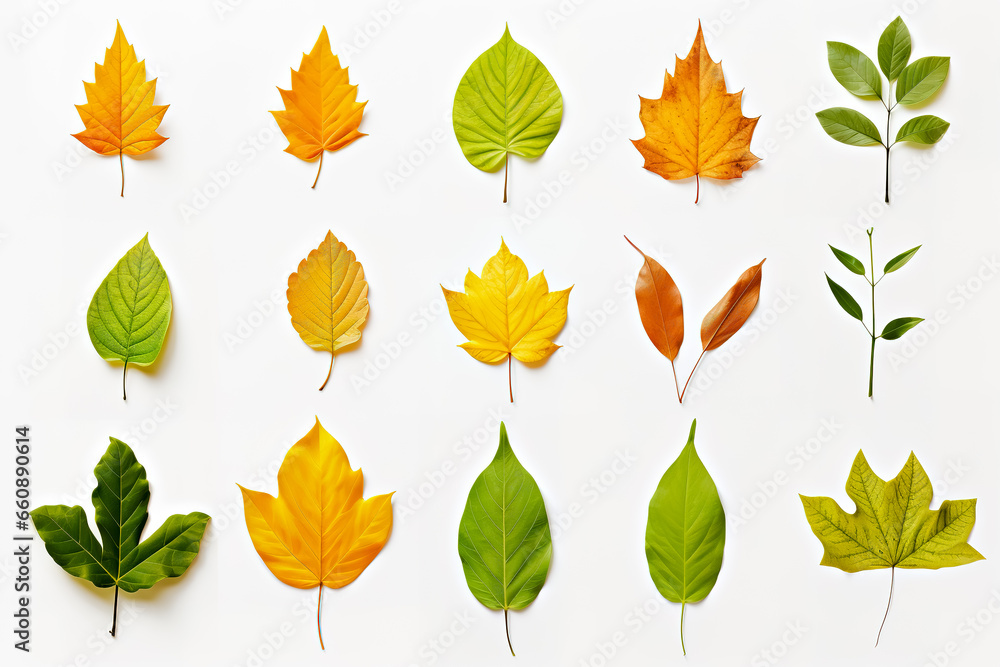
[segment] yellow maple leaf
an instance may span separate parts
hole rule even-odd
[[[442,287],[451,318],[458,329],[470,341],[459,345],[478,361],[494,364],[507,360],[511,403],[513,399],[510,377],[511,357],[528,364],[543,361],[560,347],[551,341],[566,323],[569,292],[573,287],[550,293],[543,271],[530,278],[524,262],[510,252],[502,239],[500,251],[484,265],[481,278],[469,270],[465,279],[465,293],[452,291]]]
[[[379,553],[386,543],[392,530],[391,493],[362,498],[364,480],[362,470],[352,470],[348,457],[340,444],[317,420],[310,432],[289,449],[278,472],[278,497],[239,486],[242,492],[246,524],[255,548],[267,567],[280,581],[295,588],[306,589],[318,587],[321,610],[323,586],[339,589],[354,581]],[[317,621],[322,647],[322,635],[318,608]]]
[[[742,92],[728,94],[721,64],[712,61],[704,42],[700,23],[692,49],[684,60],[677,57],[674,76],[666,71],[662,96],[658,99],[640,98],[640,116],[646,135],[633,143],[645,159],[644,168],[672,181],[695,176],[697,181],[696,204],[700,195],[700,176],[721,179],[741,178],[743,172],[760,160],[750,152],[751,138],[758,119],[743,117],[741,109]]]
[[[122,183],[121,196],[124,196],[124,174],[123,155],[141,155],[162,144],[167,138],[155,132],[169,105],[154,105],[156,79],[146,81],[145,61],[137,61],[135,50],[127,41],[118,22],[112,46],[106,50],[104,64],[95,64],[95,83],[84,82],[87,103],[76,107],[86,130],[72,135],[92,150],[102,155],[119,155]]]
[[[361,339],[361,328],[369,313],[368,287],[363,268],[353,253],[328,230],[325,240],[301,261],[296,272],[289,275],[286,296],[293,326],[304,342],[314,349],[331,352],[331,359],[328,374],[320,390],[324,389],[332,372],[335,354],[338,350]]]
[[[299,70],[291,70],[292,88],[288,90],[278,88],[285,106],[284,111],[270,111],[289,143],[285,151],[305,161],[312,161],[319,158],[319,166],[312,188],[316,186],[322,166],[324,152],[339,150],[366,134],[358,131],[366,102],[357,103],[357,86],[349,83],[348,68],[341,68],[339,60],[332,52],[325,25],[311,52],[303,55]]]

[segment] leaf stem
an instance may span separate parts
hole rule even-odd
[[[883,103],[887,111],[886,134],[884,145],[886,149],[886,167],[885,190],[885,203],[889,204],[889,178],[890,156],[890,124],[892,107],[884,102]],[[890,80],[888,84],[886,93],[887,97],[891,97],[891,90],[892,84]]]
[[[686,381],[683,389],[680,393],[679,398],[679,402],[683,403],[683,398],[686,393],[686,390],[690,381],[694,374],[702,358],[707,351],[706,347],[699,356]]]
[[[320,644],[321,644],[321,649],[325,651],[325,646],[323,640],[321,624],[321,618],[322,602],[323,590],[324,586],[323,586],[322,581],[319,586],[319,597],[317,609],[317,626]]]
[[[513,403],[512,384],[511,372],[512,360],[512,354],[508,353],[508,379],[510,398],[510,403]]]
[[[505,173],[504,186],[503,199],[503,203],[507,203],[507,191],[508,175],[509,155],[505,157],[505,162],[504,169]]]
[[[123,401],[127,401],[126,384],[126,379],[127,367],[128,361],[126,360],[123,367],[123,378],[122,382],[123,392]]]
[[[325,150],[320,153],[319,165],[316,176],[314,182],[311,187],[313,190],[317,186],[319,176],[321,172]]]
[[[113,638],[116,636],[117,622],[117,613],[119,593],[119,588],[116,584],[115,588],[115,592],[113,608],[113,619],[112,626],[110,630],[110,634]]]
[[[673,360],[671,360],[671,364],[672,372],[675,384],[675,389],[679,402],[681,402],[681,394],[677,376],[675,364]]]
[[[891,571],[890,592],[884,617],[880,626],[875,645],[877,648],[880,638],[881,632],[884,627],[891,604],[894,586],[894,575],[895,567],[891,566]]]
[[[681,614],[680,625],[680,637],[683,655],[686,656],[686,650],[684,642],[684,618],[685,614],[686,602],[682,602]]]
[[[513,657],[516,657],[511,643],[509,629],[508,615],[508,611],[505,607],[504,612],[505,630],[509,648]]]
[[[120,148],[119,152],[121,175],[121,191],[120,196],[124,197],[124,184],[125,179],[124,175],[123,156],[122,150]]]
[[[696,198],[694,203],[697,205],[700,197],[700,174],[696,174]]]
[[[876,332],[875,307],[875,285],[873,281],[869,280],[871,284],[872,320],[872,326],[869,332],[871,336],[870,368],[868,392],[868,397],[871,398],[873,394],[873,384],[875,344],[877,339]],[[872,228],[867,231],[869,239],[871,273],[874,277],[873,248],[872,235],[875,228]]]
[[[331,352],[331,358],[328,373],[324,382],[318,390],[322,391],[328,383],[330,378],[332,374],[332,370],[334,365],[335,355]]]

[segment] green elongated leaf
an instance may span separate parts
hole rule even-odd
[[[885,265],[884,272],[886,274],[896,271],[910,261],[915,254],[922,246],[919,245],[900,254],[893,258]]]
[[[878,46],[878,59],[880,68],[890,82],[898,77],[908,62],[911,52],[911,38],[908,28],[900,17],[896,17],[886,28],[880,38]]]
[[[900,74],[896,89],[896,99],[899,104],[908,105],[916,104],[929,98],[943,85],[948,73],[950,62],[950,57],[925,57],[917,60],[906,67]]]
[[[182,575],[195,559],[210,516],[199,512],[171,516],[146,540],[139,542],[148,516],[147,511],[150,492],[145,470],[126,443],[111,437],[110,445],[94,470],[97,485],[92,495],[96,520],[103,543],[99,542],[89,527],[83,507],[58,505],[38,507],[29,514],[52,559],[70,574],[87,580],[102,588],[115,587],[127,593],[149,588],[163,579]],[[114,618],[117,619],[117,593],[116,589]],[[115,635],[114,621],[110,634]]]
[[[897,133],[896,142],[907,141],[923,144],[933,144],[940,140],[946,132],[950,125],[947,121],[932,115],[921,115],[906,122]]]
[[[466,159],[478,169],[492,172],[507,164],[509,153],[531,159],[541,156],[556,136],[561,123],[563,107],[561,92],[547,69],[532,53],[512,39],[506,28],[501,39],[472,63],[459,84],[454,101],[453,120],[455,133]]]
[[[459,527],[458,548],[468,586],[477,600],[489,609],[504,610],[507,624],[507,609],[524,609],[536,598],[546,579],[551,557],[551,537],[543,499],[535,481],[515,457],[509,442],[505,426],[501,422],[499,447],[493,460],[473,483]]]
[[[881,78],[878,70],[870,58],[854,47],[844,43],[832,41],[828,41],[828,60],[831,71],[837,80],[843,87],[856,96],[864,98],[881,98]]]
[[[924,320],[924,318],[914,317],[904,317],[895,319],[886,324],[880,337],[886,340],[895,340],[899,338],[915,326]]]
[[[834,107],[817,112],[816,115],[824,130],[833,138],[842,143],[857,146],[866,146],[882,144],[881,135],[874,123],[861,113],[849,108],[841,107]]]
[[[861,308],[857,301],[842,287],[826,275],[829,286],[837,301],[846,312],[857,320],[862,321],[863,315]]]
[[[833,253],[844,266],[854,273],[860,275],[865,275],[866,271],[862,262],[853,256],[828,244]]]
[[[696,452],[694,441],[696,425],[694,420],[686,446],[662,477],[650,501],[645,539],[645,550],[651,577],[661,595],[670,602],[685,604],[702,600],[712,591],[721,569],[725,542],[725,514],[714,482]],[[683,650],[683,610],[682,606],[681,641]]]
[[[87,325],[92,344],[103,359],[123,361],[123,399],[125,396],[125,374],[129,363],[140,366],[146,366],[154,362],[160,351],[169,325],[172,305],[167,275],[149,244],[147,235],[127,252],[107,276],[95,293],[87,312]]]

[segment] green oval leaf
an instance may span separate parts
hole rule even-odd
[[[901,17],[897,17],[887,26],[880,38],[878,46],[878,59],[880,68],[890,82],[895,80],[899,75],[908,62],[911,52],[911,38],[907,27]]]
[[[892,259],[885,265],[884,272],[886,274],[896,271],[910,261],[910,260],[922,246],[919,245],[898,255]]]
[[[816,113],[817,118],[828,135],[842,143],[857,146],[866,146],[882,144],[881,136],[875,124],[862,114],[852,109],[841,107],[833,107]]]
[[[863,263],[858,259],[851,255],[828,244],[833,253],[844,266],[854,273],[860,275],[865,275],[866,272]]]
[[[865,98],[881,98],[881,77],[874,63],[864,54],[854,47],[840,42],[828,41],[828,60],[831,71],[839,83],[846,89],[854,95]]]
[[[846,312],[857,320],[862,321],[863,315],[860,305],[847,291],[834,281],[827,275],[826,277],[830,288],[834,295],[837,301]]]
[[[896,99],[899,104],[908,105],[916,104],[929,98],[943,85],[948,73],[950,62],[950,57],[925,57],[917,60],[906,67],[899,76],[896,91]]]
[[[924,320],[923,318],[913,317],[896,318],[888,323],[887,323],[880,337],[886,340],[895,340],[899,338],[915,326]]]
[[[645,539],[645,551],[651,576],[660,594],[670,602],[685,604],[702,600],[712,591],[721,569],[725,542],[725,514],[714,482],[696,452],[694,441],[696,425],[694,420],[686,446],[662,477],[650,501]]]
[[[947,121],[932,115],[921,115],[906,122],[897,133],[896,142],[906,141],[923,144],[934,144],[945,134],[950,125]]]
[[[515,457],[509,442],[505,426],[501,422],[499,447],[493,460],[478,477],[471,488],[459,527],[458,548],[468,586],[477,600],[489,609],[502,610],[526,608],[536,598],[546,579],[551,557],[551,536],[543,499],[535,481]]]
[[[508,29],[499,41],[477,58],[463,76],[455,96],[453,111],[453,123],[456,136],[467,160],[481,170],[492,172],[505,165],[508,153],[530,158],[541,156],[555,137],[560,127],[563,107],[560,90],[544,65],[529,51],[512,39]]]
[[[125,394],[124,375],[129,363],[144,367],[154,362],[160,351],[169,325],[172,304],[167,275],[149,244],[147,235],[127,252],[107,276],[95,293],[87,312],[87,326],[92,344],[103,359],[124,361],[123,376],[123,399]]]

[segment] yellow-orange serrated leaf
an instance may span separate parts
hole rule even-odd
[[[361,338],[361,329],[369,313],[368,287],[362,266],[353,253],[328,230],[325,240],[301,261],[296,272],[289,275],[287,292],[288,308],[293,326],[304,342],[314,349],[331,352],[330,369],[320,391],[324,388],[329,380],[334,361],[334,356],[339,349],[356,342]]]
[[[106,49],[104,65],[95,64],[95,83],[84,82],[87,103],[76,107],[86,130],[72,135],[92,150],[102,155],[119,155],[122,176],[121,196],[124,196],[124,176],[123,155],[141,155],[162,144],[167,138],[155,132],[169,105],[154,105],[156,79],[146,81],[145,61],[138,61],[134,48],[127,42],[119,22],[111,48]]]
[[[517,256],[512,254],[502,240],[499,252],[487,262],[480,277],[469,270],[466,276],[464,293],[442,288],[451,317],[458,330],[470,341],[459,345],[475,359],[493,364],[508,360],[509,383],[511,357],[526,363],[544,362],[559,346],[551,341],[565,324],[569,292],[573,287],[550,293],[543,271],[530,278],[524,262]]]
[[[698,182],[695,203],[700,195],[700,176],[718,179],[742,178],[742,173],[760,160],[750,152],[751,138],[758,119],[744,117],[741,110],[742,92],[728,94],[721,64],[712,61],[704,42],[700,23],[692,49],[684,60],[677,57],[674,76],[666,71],[662,96],[658,99],[640,98],[640,116],[646,135],[633,143],[645,159],[644,168],[672,181],[695,176]]]
[[[391,493],[365,499],[362,495],[364,482],[362,470],[352,470],[348,457],[339,442],[325,430],[318,419],[309,433],[289,449],[278,472],[278,497],[240,487],[243,498],[246,524],[256,550],[270,571],[284,584],[302,589],[319,587],[322,601],[322,587],[340,588],[354,581],[379,553],[386,543],[392,530]]]
[[[342,68],[337,56],[333,55],[325,25],[311,52],[303,55],[299,70],[291,70],[292,90],[279,89],[285,109],[281,111],[270,111],[289,143],[285,151],[305,161],[319,160],[319,166],[313,186],[318,182],[324,151],[337,151],[367,134],[358,131],[366,102],[357,103],[357,86],[349,83],[348,68]]]

